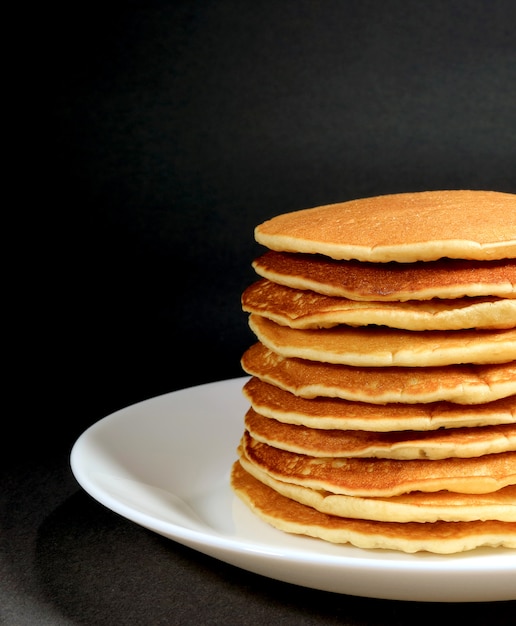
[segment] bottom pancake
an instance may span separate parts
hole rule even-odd
[[[322,513],[310,507],[286,498],[248,474],[237,460],[233,465],[231,477],[231,486],[239,498],[259,517],[277,529],[290,533],[310,536],[334,543],[341,544],[348,543],[361,548],[372,549],[390,549],[410,553],[425,551],[443,554],[452,554],[471,550],[483,546],[516,548],[516,522],[483,521],[479,522],[444,522],[422,523],[412,522],[404,523],[371,521],[338,517]]]

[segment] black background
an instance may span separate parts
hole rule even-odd
[[[240,307],[240,292],[255,278],[249,264],[260,251],[252,239],[255,225],[277,213],[369,195],[440,188],[480,188],[516,192],[516,82],[515,5],[509,1],[269,1],[253,3],[226,0],[221,2],[126,2],[47,8],[39,46],[33,58],[39,70],[29,107],[38,138],[22,192],[32,194],[31,173],[42,180],[34,198],[38,216],[24,228],[34,228],[33,261],[24,287],[31,306],[25,307],[29,353],[24,361],[26,390],[41,387],[41,401],[52,404],[52,420],[66,414],[68,438],[111,410],[147,397],[194,384],[241,375],[239,356],[252,339]]]
[[[445,188],[472,188],[516,192],[516,4],[510,0],[353,0],[244,2],[225,0],[200,2],[49,3],[30,10],[22,4],[18,21],[5,26],[17,34],[10,59],[23,63],[7,100],[15,106],[4,127],[16,138],[10,155],[15,192],[8,201],[4,250],[11,251],[5,264],[6,394],[15,408],[6,409],[2,466],[7,467],[3,514],[14,562],[27,586],[46,589],[72,616],[84,612],[84,624],[95,621],[92,607],[78,606],[63,593],[79,573],[65,568],[70,548],[62,534],[86,515],[102,516],[100,529],[114,522],[102,508],[87,503],[71,476],[67,456],[76,437],[89,425],[118,408],[149,397],[191,385],[240,376],[240,356],[253,340],[240,306],[240,293],[255,277],[249,264],[261,251],[252,238],[254,226],[275,214],[321,204],[385,193]],[[240,615],[214,611],[214,623],[245,623],[248,587],[267,586],[252,610],[287,620],[293,605],[280,599],[286,588],[223,566],[176,546],[174,557],[185,575],[185,586],[222,566]],[[308,615],[331,621],[334,614],[351,623],[377,623],[364,616],[362,600],[347,604],[347,612],[325,594],[300,591]],[[149,623],[158,623],[167,585],[164,572]],[[396,624],[413,614],[377,603]],[[36,564],[28,539],[38,526],[41,541]],[[165,549],[157,539],[146,538],[161,559]],[[123,597],[132,611],[132,585]],[[159,575],[147,561],[146,576]],[[114,605],[104,597],[106,616]],[[124,533],[140,532],[128,522]],[[27,575],[35,567],[40,582]],[[10,590],[23,588],[15,577]],[[293,623],[303,623],[298,609]],[[329,606],[322,615],[320,599]]]

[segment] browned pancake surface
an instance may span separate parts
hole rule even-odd
[[[317,429],[299,425],[287,424],[261,415],[250,408],[245,417],[245,426],[253,439],[287,451],[318,457],[347,457],[405,459],[440,459],[452,457],[466,458],[516,450],[516,423],[495,426],[459,428],[420,432],[408,431],[382,433],[366,431],[327,429]]]
[[[442,490],[476,494],[488,493],[516,483],[516,451],[469,458],[450,458],[439,460],[410,460],[343,458],[317,458],[282,450],[255,440],[246,431],[242,439],[242,448],[248,461],[276,479],[285,482],[345,495],[371,497],[390,497],[413,491],[433,492]]]
[[[516,329],[491,330],[422,331],[417,333],[385,327],[373,327],[357,328],[343,325],[327,329],[294,329],[276,323],[262,316],[250,314],[249,325],[261,343],[282,356],[307,359],[317,361],[369,367],[427,367],[465,363],[503,363],[516,360]]]
[[[261,279],[248,287],[242,295],[242,307],[244,311],[264,316],[278,323],[299,329],[316,328],[328,328],[341,324],[353,326],[379,325],[415,331],[432,330],[447,330],[477,328],[516,328],[516,299],[489,297],[468,297],[449,300],[433,299],[429,301],[384,302],[374,301],[359,301],[337,296],[328,296],[309,290],[294,289],[265,279]]]
[[[388,432],[410,430],[424,431],[445,428],[474,427],[502,424],[516,424],[516,395],[491,402],[478,405],[463,405],[447,402],[439,402],[424,404],[391,403],[383,405],[350,401],[344,399],[324,397],[304,398],[265,382],[253,376],[244,386],[243,393],[257,413],[288,424],[301,425],[317,429],[362,430],[376,432]]]
[[[353,261],[338,261],[319,255],[268,251],[253,261],[253,267],[259,275],[276,283],[299,289],[308,289],[321,294],[361,301],[392,301],[425,300],[433,298],[459,298],[465,296],[487,296],[516,297],[516,260],[479,261],[443,259],[431,262],[399,263],[372,263]]]
[[[379,548],[400,550],[410,553],[424,550],[442,554],[450,554],[473,549],[480,546],[499,546],[516,547],[516,523],[492,521],[478,522],[436,522],[431,524],[411,523],[380,522],[346,518],[325,514],[283,496],[254,478],[243,469],[239,462],[234,463],[231,475],[231,485],[236,494],[262,519],[277,528],[286,532],[311,536],[335,543],[350,543],[356,546],[369,549]]]
[[[516,256],[516,195],[491,191],[459,190],[440,190],[414,193],[393,194],[349,201],[279,215],[257,226],[255,230],[255,237],[257,241],[272,250],[323,254],[338,259],[354,259],[377,262],[399,261],[403,262],[428,261],[444,257],[467,259],[491,260]]]
[[[241,453],[238,460],[246,472],[284,496],[328,514],[349,518],[364,519],[386,522],[433,522],[441,520],[452,522],[495,520],[507,522],[516,522],[516,486],[512,485],[488,494],[461,494],[442,490],[434,493],[414,492],[388,498],[369,498],[332,494],[322,490],[317,490],[277,480],[250,463]]]
[[[392,367],[358,367],[282,357],[258,342],[249,348],[244,354],[241,361],[243,369],[249,374],[301,397],[312,398],[317,396],[334,397],[377,404],[398,403],[424,403],[444,400],[464,404],[479,404],[516,394],[516,362],[491,365],[455,365],[428,368]]]

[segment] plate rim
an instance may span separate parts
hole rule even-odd
[[[171,391],[144,399],[116,410],[90,425],[76,440],[70,452],[70,464],[73,475],[79,484],[87,493],[104,506],[133,522],[177,542],[224,561],[235,564],[234,562],[213,553],[222,551],[236,557],[248,556],[260,560],[287,560],[296,565],[315,565],[331,569],[340,568],[355,572],[374,569],[376,573],[403,574],[421,574],[433,575],[442,572],[444,565],[448,574],[467,575],[516,573],[516,558],[509,549],[493,550],[493,557],[475,568],[475,560],[480,551],[476,550],[456,555],[432,555],[432,560],[421,559],[414,555],[390,551],[386,559],[385,551],[380,551],[378,557],[372,555],[375,551],[364,550],[369,556],[365,560],[353,555],[320,554],[287,546],[283,549],[263,542],[228,536],[215,530],[207,532],[158,519],[149,513],[138,511],[101,488],[91,477],[96,473],[84,464],[84,455],[93,438],[117,420],[128,419],[128,413],[136,414],[136,420],[142,419],[138,411],[150,408],[158,403],[174,403],[175,398],[184,399],[188,394],[193,401],[201,394],[218,393],[223,386],[241,388],[250,376],[239,376],[195,385]],[[392,596],[378,596],[372,593],[366,597],[382,597],[402,600],[411,598]],[[235,457],[230,462],[227,469],[228,487],[231,464],[237,459],[235,450]],[[256,571],[250,567],[238,565],[249,571]],[[237,496],[233,494],[234,501],[240,502]],[[498,598],[508,600],[516,599],[516,595],[512,598]],[[241,420],[242,432],[244,427],[242,414]],[[355,548],[360,554],[361,548]],[[278,578],[271,574],[270,578]]]

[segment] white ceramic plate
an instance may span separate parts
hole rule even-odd
[[[125,408],[99,421],[84,432],[74,445],[71,456],[71,467],[80,485],[103,505],[140,525],[201,552],[242,568],[271,578],[312,588],[352,595],[399,600],[453,602],[507,600],[516,600],[516,551],[482,549],[454,556],[443,556],[424,553],[411,555],[390,551],[360,549],[345,545],[339,546],[306,537],[289,535],[271,527],[254,516],[229,488],[230,467],[236,458],[236,447],[243,431],[243,419],[248,406],[240,390],[247,378],[237,378],[169,393]]]

